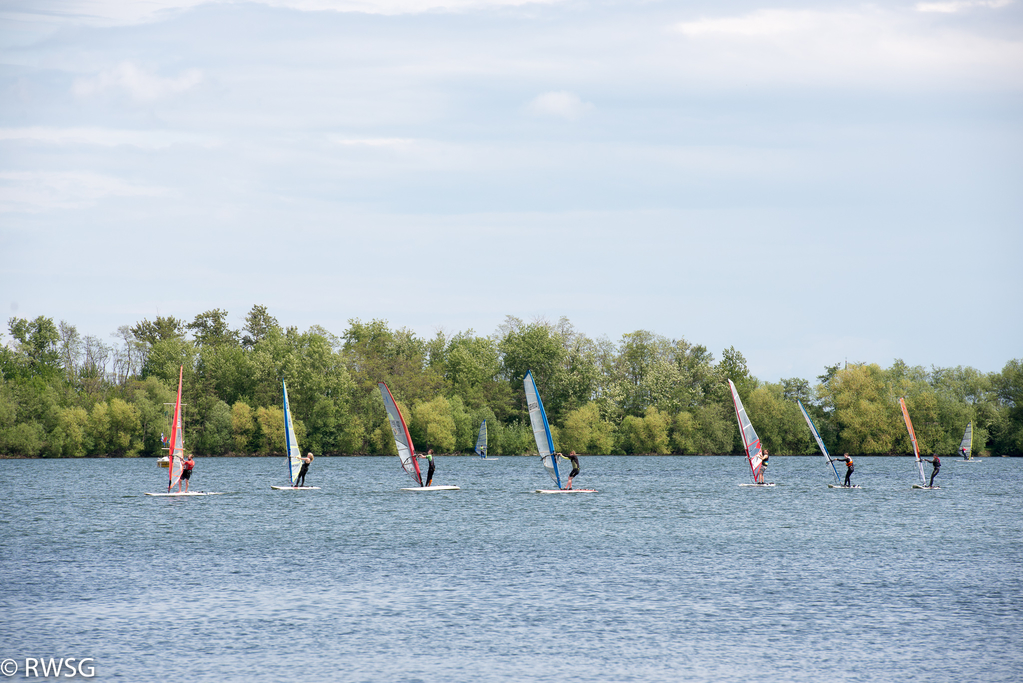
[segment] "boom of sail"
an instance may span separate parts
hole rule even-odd
[[[422,477],[415,454],[413,443],[405,422],[385,382],[379,382],[378,385],[385,407],[398,454],[403,469],[418,487],[423,487]]]
[[[548,420],[533,377],[530,369],[524,379],[524,386],[530,420],[536,444],[544,466],[548,473],[559,489],[563,488],[558,465],[558,459],[554,454],[554,449]]]
[[[797,398],[797,403],[821,451],[826,461],[830,466],[836,478],[836,482],[842,481],[834,462],[825,446],[821,437],[802,403]]]
[[[762,483],[763,460],[761,443],[746,413],[734,383],[729,379],[728,381],[747,457],[751,470],[751,474],[754,483]]]
[[[915,460],[922,483],[926,486],[927,480],[924,473],[923,462],[921,459],[917,439],[908,411],[904,398],[899,397],[899,402],[914,450]]]

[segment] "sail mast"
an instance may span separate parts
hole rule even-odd
[[[422,476],[415,455],[414,446],[406,424],[385,382],[379,382],[378,387],[384,402],[399,458],[403,469],[419,487],[423,487]]]
[[[842,481],[833,460],[825,446],[821,437],[802,403],[797,398],[797,403],[825,459],[832,468],[837,481]]]

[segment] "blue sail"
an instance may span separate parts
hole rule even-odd
[[[559,489],[563,488],[558,467],[557,458],[554,454],[554,447],[548,422],[544,408],[536,387],[531,371],[527,371],[524,381],[524,385],[527,401],[529,415],[536,444],[544,466]]]
[[[832,468],[837,481],[842,481],[834,462],[826,448],[819,433],[801,402],[797,398],[797,402],[808,425],[823,455]]]
[[[478,437],[474,451],[483,459],[487,459],[487,433],[486,420],[483,420],[478,435]]]

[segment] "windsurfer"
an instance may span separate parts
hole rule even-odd
[[[578,475],[580,470],[579,458],[573,450],[568,456],[564,456],[560,453],[558,453],[559,456],[566,457],[572,462],[573,468],[570,473],[567,482],[567,489],[571,490],[574,477]]]
[[[435,465],[433,457],[433,453],[432,449],[428,449],[427,453],[419,457],[425,457],[429,463],[427,475],[427,480],[425,484],[426,487],[430,487],[432,483],[432,479],[434,474],[435,469]]]
[[[940,457],[935,454],[932,459],[924,459],[924,461],[932,464],[933,468],[928,486],[933,488],[934,484],[934,478],[938,475],[941,465]]]
[[[764,484],[765,482],[765,469],[768,465],[769,455],[768,449],[764,448],[761,454],[761,460],[760,469],[755,483]]]
[[[314,458],[313,453],[309,452],[306,457],[302,458],[303,464],[297,477],[295,486],[298,487],[305,486],[305,478],[310,465]]]
[[[190,454],[182,463],[182,471],[179,483],[179,492],[183,481],[184,487],[185,492],[188,492],[189,482],[195,463],[192,455]]]
[[[966,447],[960,447],[960,452],[964,460],[969,460],[969,454]]]
[[[844,484],[845,487],[851,487],[851,476],[854,471],[854,467],[852,458],[850,457],[848,453],[845,453],[842,459],[845,463],[846,467],[846,472]]]

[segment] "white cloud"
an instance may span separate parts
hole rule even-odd
[[[171,191],[165,188],[141,186],[127,183],[120,179],[102,174],[89,172],[3,171],[0,175],[0,213],[24,212],[36,213],[52,209],[72,209],[90,206],[105,198],[120,197],[149,197],[170,195]]]
[[[216,146],[216,142],[211,139],[189,134],[169,131],[123,130],[85,127],[59,128],[37,126],[20,128],[0,128],[0,142],[10,141],[14,142],[21,141],[60,146],[83,145],[103,147],[129,146],[145,149],[162,149],[178,144],[188,144],[206,147]]]
[[[136,101],[153,101],[188,90],[203,81],[202,71],[198,69],[188,69],[176,78],[165,78],[148,72],[131,62],[122,62],[113,68],[103,72],[93,78],[82,78],[75,81],[72,89],[76,95],[87,97],[109,90],[124,90]]]
[[[949,2],[922,2],[915,5],[916,10],[922,12],[945,13],[954,13],[975,8],[988,8],[995,9],[1007,6],[1012,4],[1012,0],[958,0]]]
[[[673,30],[685,37],[680,58],[698,77],[722,82],[785,82],[799,84],[814,82],[830,85],[856,83],[879,85],[884,83],[945,84],[952,78],[974,85],[988,83],[1023,84],[1023,42],[974,32],[969,27],[953,26],[934,27],[921,21],[919,14],[871,8],[841,11],[791,10],[761,10],[741,16],[706,18],[674,24]]]
[[[528,112],[536,116],[560,118],[571,121],[579,119],[594,107],[593,103],[585,102],[576,94],[565,91],[552,91],[540,95],[530,102],[526,108]]]

